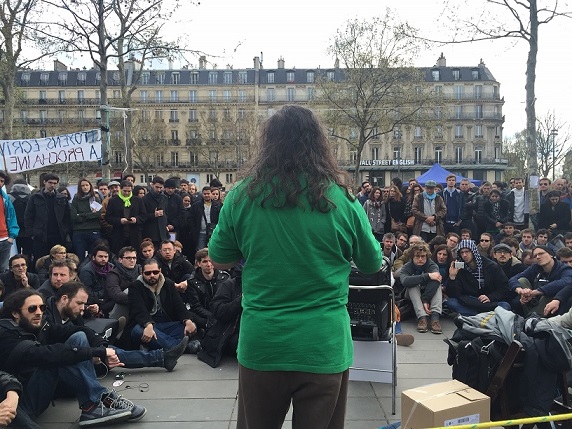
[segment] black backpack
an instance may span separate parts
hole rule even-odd
[[[20,228],[20,236],[24,231],[24,216],[27,205],[30,199],[29,194],[24,197],[10,195],[16,214],[17,223]]]

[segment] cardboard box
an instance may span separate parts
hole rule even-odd
[[[489,422],[490,418],[490,398],[474,389],[456,380],[438,383],[407,390],[402,392],[402,401],[401,406],[402,412],[401,419],[402,429],[414,429],[440,427]]]

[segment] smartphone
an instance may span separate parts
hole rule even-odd
[[[456,261],[454,263],[454,267],[457,269],[463,269],[465,265],[464,265],[465,263],[461,261],[462,262]]]
[[[104,340],[105,338],[106,340],[111,338],[113,332],[112,328],[108,328],[105,332],[103,336]]]

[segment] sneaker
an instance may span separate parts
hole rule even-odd
[[[395,335],[397,345],[402,346],[409,346],[414,343],[414,339],[413,335],[404,333],[399,333]]]
[[[440,324],[439,320],[432,320],[431,323],[431,332],[435,334],[441,334],[442,332],[442,328]]]
[[[197,354],[202,348],[199,340],[192,340],[194,341],[190,341],[186,348],[186,352],[190,354]]]
[[[169,372],[173,370],[176,365],[178,360],[182,355],[185,351],[189,342],[189,337],[185,336],[180,343],[176,346],[168,350],[163,352],[163,365],[165,369]]]
[[[132,422],[138,421],[142,419],[147,412],[146,408],[134,404],[134,403],[120,395],[114,390],[112,390],[102,400],[103,404],[111,409],[129,411],[130,414],[127,421]]]
[[[127,321],[125,317],[124,316],[120,316],[117,320],[118,320],[118,329],[117,334],[115,338],[118,339],[120,338],[123,333]]]
[[[83,409],[78,423],[81,426],[92,426],[104,424],[120,422],[128,420],[131,416],[131,410],[109,408],[104,405],[103,401],[98,402],[100,403],[94,405],[89,411],[84,410]]]
[[[423,317],[419,319],[417,327],[417,331],[421,333],[425,333],[428,332],[428,322],[427,318]]]

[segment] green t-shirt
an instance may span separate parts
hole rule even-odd
[[[352,202],[340,187],[332,184],[326,196],[338,206],[326,213],[311,210],[305,200],[305,207],[275,209],[268,203],[264,208],[244,194],[245,182],[240,182],[228,193],[217,226],[209,243],[209,255],[214,262],[229,263],[245,258],[246,262],[242,272],[243,306],[239,338],[238,357],[240,364],[250,369],[266,371],[297,371],[328,374],[345,371],[352,364],[353,354],[349,318],[346,306],[348,298],[350,265],[352,259],[361,271],[369,273],[377,272],[381,268],[382,258],[380,244],[375,239],[364,210],[357,200]]]

